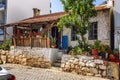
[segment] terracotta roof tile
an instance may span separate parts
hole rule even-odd
[[[24,23],[31,23],[44,22],[58,20],[59,19],[66,14],[68,13],[62,12],[59,13],[55,13],[51,14],[43,15],[38,16],[29,18],[21,21]]]
[[[58,20],[63,16],[66,16],[64,15],[69,13],[63,12],[58,12],[60,13],[55,13],[43,15],[38,16],[34,17],[31,17],[17,22],[8,24],[4,26],[8,26],[20,24],[25,24],[38,23],[46,22]]]

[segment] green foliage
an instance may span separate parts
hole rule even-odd
[[[80,47],[76,46],[75,48],[74,46],[74,54],[77,55],[82,54],[82,49]]]
[[[100,49],[101,47],[101,42],[99,40],[95,40],[94,44],[92,48],[95,49]]]
[[[91,45],[87,43],[83,44],[84,43],[80,40],[78,40],[79,45],[78,46],[83,49],[81,50],[84,52],[89,52],[90,50]]]
[[[79,55],[84,53],[85,52],[89,52],[90,51],[90,47],[91,45],[87,43],[84,45],[83,46],[83,42],[80,40],[78,40],[79,45],[74,47],[73,49],[73,47],[69,47],[68,51],[66,51],[72,55]]]
[[[0,49],[6,50],[10,50],[11,42],[11,40],[6,40],[5,43],[4,41],[0,47]]]
[[[100,54],[100,52],[107,53],[111,53],[111,50],[109,45],[102,44],[101,41],[97,40],[96,40],[92,46],[92,49],[97,49]]]
[[[109,45],[105,45],[104,49],[105,47],[105,52],[109,54],[109,52],[110,54],[112,50],[111,49]]]
[[[68,54],[75,56],[73,55],[78,55],[82,54],[82,50],[79,46],[75,46],[74,48],[71,47],[68,53],[70,53]]]
[[[56,38],[54,36],[52,39],[52,44],[56,44]]]
[[[94,0],[61,0],[61,1],[64,6],[64,10],[67,12],[69,12],[69,14],[64,16],[64,17],[61,18],[57,24],[57,25],[59,28],[60,31],[63,27],[64,26],[68,27],[69,28],[73,27],[71,26],[76,26],[77,28],[76,33],[81,35],[82,40],[84,43],[85,45],[85,41],[84,36],[87,32],[91,24],[89,21],[90,18],[96,16],[96,10],[95,12],[93,1],[96,1]]]
[[[99,52],[100,52],[102,47],[101,42],[102,41],[96,40],[95,41],[93,45],[92,44],[92,49],[97,49],[98,51]]]

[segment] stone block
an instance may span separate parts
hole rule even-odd
[[[114,80],[119,80],[119,64],[113,62],[109,62],[108,64],[107,71],[107,77],[111,79],[112,78],[114,78]]]
[[[104,70],[108,69],[107,68],[107,66],[105,65],[99,65],[99,69]]]
[[[95,74],[95,77],[101,77],[101,74]]]
[[[83,62],[79,62],[79,65],[84,67],[86,64]]]
[[[64,68],[65,66],[65,64],[63,62],[61,65],[61,68]]]
[[[86,76],[93,76],[95,74],[90,73],[86,73]]]
[[[106,77],[107,76],[107,72],[105,71],[103,71],[102,74],[103,77]]]
[[[98,69],[94,68],[90,68],[90,73],[97,74],[98,74]]]
[[[1,59],[3,63],[6,63],[7,62],[7,58],[6,55],[1,55]]]

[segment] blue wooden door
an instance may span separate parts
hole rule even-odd
[[[67,49],[68,47],[68,36],[62,36],[62,47],[63,49]]]

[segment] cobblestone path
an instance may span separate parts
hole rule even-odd
[[[99,77],[84,76],[71,73],[68,73],[60,71],[58,68],[45,69],[32,67],[24,66],[17,64],[2,64],[4,65],[0,65],[1,66],[2,66],[6,69],[11,73],[15,75],[16,76],[16,80],[106,80],[108,79],[98,78]]]

